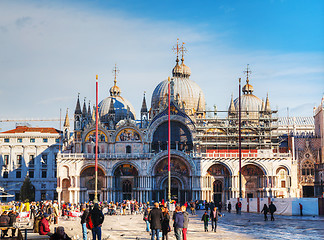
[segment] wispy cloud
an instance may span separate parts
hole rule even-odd
[[[74,109],[78,91],[82,97],[92,100],[95,96],[94,77],[99,73],[100,100],[109,95],[108,91],[113,83],[112,67],[117,63],[121,71],[118,77],[118,86],[122,88],[122,93],[134,106],[138,114],[141,104],[143,92],[146,91],[149,106],[151,92],[158,83],[170,76],[175,58],[171,49],[178,37],[185,42],[189,51],[185,59],[187,65],[191,67],[193,80],[197,82],[204,91],[209,106],[216,104],[220,110],[227,109],[231,94],[237,95],[237,78],[243,76],[243,72],[248,62],[252,69],[251,83],[255,89],[255,94],[261,98],[269,92],[271,104],[279,108],[292,107],[320,101],[324,87],[323,82],[323,56],[315,53],[294,53],[254,52],[235,49],[222,40],[222,33],[202,31],[195,26],[182,24],[168,20],[162,21],[153,21],[149,19],[129,17],[125,13],[113,11],[90,10],[79,7],[29,4],[22,2],[0,1],[0,8],[0,79],[1,83],[0,101],[7,104],[1,104],[0,112],[8,117],[23,116],[29,117],[52,116],[61,108]],[[306,115],[312,114],[311,108]]]

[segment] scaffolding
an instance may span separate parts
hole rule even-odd
[[[239,124],[238,112],[221,111],[217,111],[201,111],[195,113],[195,123],[196,127],[195,140],[195,144],[197,147],[196,151],[200,153],[206,153],[210,151],[225,151],[236,150],[238,149],[239,135]],[[241,124],[241,133],[242,149],[247,150],[272,149],[279,149],[280,139],[279,141],[278,126],[278,121],[277,110],[271,111],[242,111]]]

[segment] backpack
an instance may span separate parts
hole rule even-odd
[[[94,226],[91,218],[91,214],[89,214],[86,220],[86,225],[87,229],[92,230]]]

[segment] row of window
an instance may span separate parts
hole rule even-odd
[[[23,142],[23,138],[17,138],[17,143],[21,143]],[[7,143],[11,142],[10,141],[10,138],[4,138],[4,142]],[[36,142],[35,138],[30,138],[30,143],[34,143]],[[48,138],[43,138],[43,143],[48,143]],[[56,143],[59,143],[60,141],[59,137],[58,139],[57,137],[55,140]]]
[[[29,170],[31,171],[28,171],[29,178],[33,178],[35,177],[35,173],[34,170]],[[47,172],[46,170],[42,170],[41,173],[41,178],[47,178]],[[3,177],[4,179],[8,179],[9,175],[9,172],[8,171],[4,171],[3,173]],[[18,178],[18,179],[22,177],[21,172],[22,171],[16,171],[16,178]],[[57,176],[57,171],[54,171],[54,178],[58,177]]]
[[[47,163],[48,155],[46,154],[42,154],[40,162],[42,163],[42,167],[47,167]],[[35,155],[29,155],[29,167],[33,167],[35,164]],[[16,162],[19,168],[22,164],[22,155],[17,155]],[[3,160],[3,164],[5,165],[9,165],[9,155],[4,155]],[[55,154],[55,161],[57,157],[57,154]],[[55,162],[55,167],[56,165],[56,160]]]

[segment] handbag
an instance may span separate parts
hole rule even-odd
[[[86,220],[86,225],[87,229],[92,230],[94,226],[91,218],[90,213]]]

